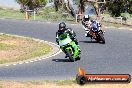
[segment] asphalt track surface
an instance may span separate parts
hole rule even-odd
[[[131,74],[132,76],[132,32],[131,30],[123,29],[118,30],[109,28],[105,29],[106,33],[105,34],[106,44],[101,44],[93,42],[90,41],[90,38],[86,38],[84,35],[85,32],[80,25],[72,25],[67,23],[68,27],[70,27],[74,29],[74,30],[77,34],[77,36],[81,50],[82,50],[81,58],[82,59],[75,62],[68,62],[68,60],[64,58],[64,54],[62,52],[54,57],[39,61],[38,61],[31,63],[17,65],[5,66],[0,67],[0,79],[11,80],[56,80],[67,79],[71,79],[76,76],[78,68],[79,67],[81,67],[85,69],[87,73],[92,74],[92,73],[97,74],[103,74],[112,73],[116,74],[123,73]],[[0,22],[0,32],[3,33],[13,34],[27,37],[31,37],[43,40],[49,41],[55,43],[55,32],[57,31],[58,27],[58,23],[35,22],[29,22],[17,20],[7,20],[1,19]]]

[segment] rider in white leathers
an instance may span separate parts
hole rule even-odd
[[[101,25],[98,21],[94,20],[90,20],[90,19],[89,15],[85,15],[83,18],[82,22],[83,28],[84,29],[86,33],[85,34],[86,37],[90,37],[90,35],[88,34],[90,34],[89,31],[90,33],[91,28],[93,30],[100,30],[101,29]]]

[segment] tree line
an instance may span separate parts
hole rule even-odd
[[[101,8],[101,11],[107,10],[111,15],[116,17],[121,15],[121,13],[125,13],[126,12],[130,14],[132,14],[132,0],[105,0],[107,2],[104,4],[99,4],[99,8]],[[24,12],[26,10],[38,10],[40,8],[44,7],[46,5],[47,1],[48,0],[15,0],[16,2],[20,4],[21,7],[21,11]],[[78,6],[78,8],[80,8],[84,13],[85,9],[85,2],[90,1],[88,0],[72,0],[75,1]],[[60,5],[63,4],[64,0],[54,0],[55,8],[57,12],[58,10],[59,7],[60,9]],[[91,3],[93,1],[97,1],[101,2],[99,1],[105,1],[103,0],[90,0]]]
[[[48,0],[15,0],[19,5],[20,3],[20,6],[21,10],[20,8],[21,12],[23,12],[27,10],[38,10],[40,8],[44,7],[46,5],[47,1]]]
[[[121,13],[127,13],[132,14],[132,0],[105,0],[107,1],[105,5],[104,4],[104,8],[108,7],[109,14],[110,12],[111,14],[111,15],[116,17],[121,15]]]

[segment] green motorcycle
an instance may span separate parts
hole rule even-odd
[[[80,53],[78,49],[78,47],[75,43],[75,42],[71,40],[70,36],[66,33],[64,33],[60,35],[58,39],[59,43],[59,45],[61,49],[69,58],[69,60],[73,62],[77,60],[80,60]]]

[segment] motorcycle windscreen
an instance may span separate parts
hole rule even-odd
[[[98,30],[98,28],[92,28],[92,31],[97,32]]]
[[[70,37],[66,37],[65,39],[59,41],[59,45],[62,46],[67,44],[71,42],[72,40],[71,41]]]
[[[92,30],[96,32],[96,30],[97,32],[99,28],[96,22],[95,21],[92,25]]]

